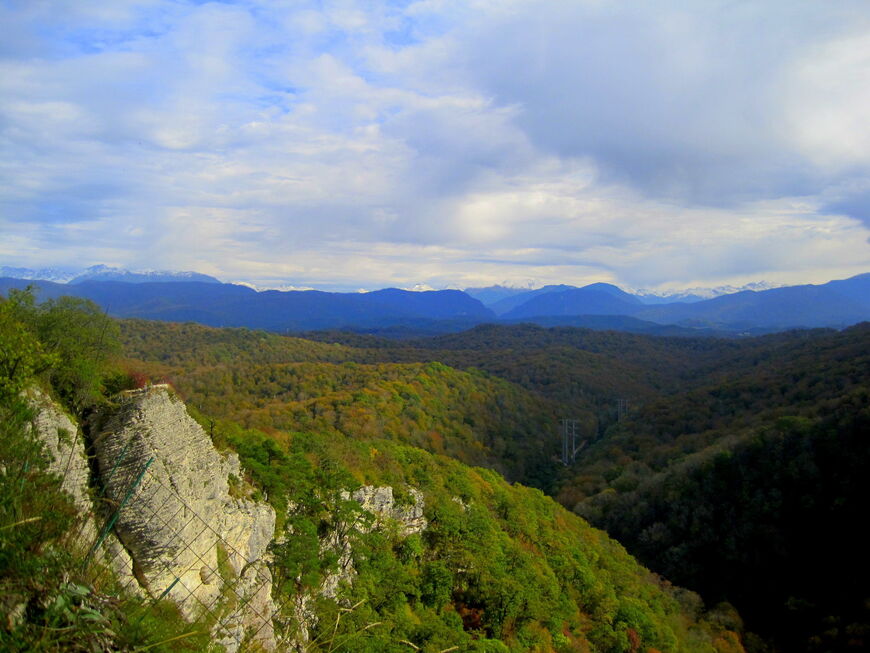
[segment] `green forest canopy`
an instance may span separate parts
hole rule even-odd
[[[461,334],[399,342],[335,333],[319,334],[320,343],[238,330],[214,330],[192,325],[165,325],[154,331],[147,323],[127,321],[122,325],[128,348],[180,386],[192,390],[191,401],[209,401],[208,376],[272,374],[280,390],[275,403],[243,390],[240,405],[262,403],[245,411],[249,424],[264,428],[300,428],[306,404],[312,415],[327,403],[325,430],[353,437],[369,437],[381,427],[368,428],[371,405],[412,424],[416,415],[398,388],[431,369],[419,364],[437,362],[438,392],[417,386],[410,405],[446,425],[460,414],[472,439],[453,434],[455,446],[409,435],[424,428],[406,428],[398,440],[494,467],[552,492],[564,504],[615,534],[655,569],[701,591],[710,600],[729,599],[737,604],[753,629],[784,650],[853,649],[866,639],[868,621],[863,587],[869,586],[866,560],[849,547],[858,540],[853,531],[870,493],[856,463],[867,453],[863,412],[868,384],[870,329],[864,324],[843,331],[813,330],[741,340],[662,338],[564,328],[482,326]],[[580,416],[587,443],[576,463],[563,471],[553,461],[558,445],[555,427],[559,416]],[[799,537],[798,532],[827,512],[835,517],[818,520],[828,537]],[[449,387],[476,386],[482,403],[466,402],[467,390],[450,397]],[[781,484],[789,485],[789,508],[765,498],[782,492]],[[615,402],[626,397],[631,408],[619,422]],[[488,457],[472,459],[471,442],[483,443]],[[229,360],[246,361],[239,367],[216,361],[218,350]],[[721,583],[711,568],[717,564],[729,569]],[[808,579],[799,592],[785,577]],[[447,396],[454,412],[440,419]],[[508,446],[491,447],[495,431]],[[795,568],[813,568],[811,576],[794,575]],[[535,465],[510,466],[517,460],[535,460]],[[355,389],[343,394],[343,378]],[[171,340],[174,344],[164,351],[158,343]],[[499,407],[498,396],[513,397]],[[477,419],[479,415],[503,416],[495,419]],[[517,436],[503,437],[505,426]],[[193,356],[211,364],[199,367]],[[229,397],[225,387],[214,396]],[[753,473],[733,471],[750,466]]]
[[[218,445],[237,448],[253,482],[280,508],[293,534],[275,548],[276,584],[285,592],[306,591],[335,566],[334,558],[311,555],[321,549],[312,538],[356,511],[341,494],[363,483],[395,485],[400,499],[408,485],[424,491],[429,528],[420,536],[403,537],[389,529],[357,533],[353,553],[358,575],[353,585],[343,590],[354,609],[335,620],[340,604],[320,600],[316,606],[322,631],[315,631],[314,646],[340,644],[356,651],[408,651],[406,641],[427,652],[456,648],[475,651],[565,651],[582,650],[741,651],[733,616],[724,610],[703,618],[699,599],[645,571],[622,547],[537,491],[508,483],[497,473],[412,447],[401,437],[352,437],[325,421],[301,430],[247,429],[227,417],[199,415]],[[173,638],[182,625],[171,611],[150,609],[143,615],[134,598],[109,600],[111,588],[87,585],[73,570],[81,568],[72,547],[62,545],[74,514],[45,467],[27,426],[28,409],[17,392],[35,382],[62,399],[79,415],[99,410],[107,394],[137,380],[148,364],[129,362],[127,374],[119,374],[113,354],[113,325],[91,306],[63,303],[34,306],[26,296],[1,301],[4,442],[0,489],[7,498],[0,528],[5,597],[29,597],[58,606],[58,612],[40,611],[0,624],[0,638],[10,650],[145,646],[151,650],[203,645],[188,635]],[[273,381],[289,388],[304,380],[304,392],[341,392],[333,377],[339,370],[361,386],[348,405],[367,401],[373,383],[386,400],[392,392],[419,392],[424,411],[429,392],[447,402],[462,400],[452,385],[469,394],[468,411],[513,390],[517,401],[532,401],[513,386],[484,374],[453,370],[437,363],[364,366],[353,362],[308,363],[333,366],[319,379],[316,368],[288,367],[288,376]],[[498,428],[503,418],[496,414],[455,430],[460,435]],[[440,422],[446,430],[456,417],[446,405]],[[480,446],[495,454],[499,450],[483,439]],[[200,368],[193,363],[183,373],[195,375]],[[154,362],[156,369],[171,370],[167,362]],[[162,645],[158,637],[168,635],[173,643]]]

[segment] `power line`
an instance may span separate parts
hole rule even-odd
[[[561,460],[562,464],[566,466],[575,462],[577,453],[585,446],[587,440],[583,440],[578,446],[579,431],[577,419],[572,419],[564,418],[560,420],[560,430],[562,437],[562,451]]]

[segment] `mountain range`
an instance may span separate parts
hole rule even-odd
[[[797,328],[841,328],[870,319],[870,273],[817,285],[803,285],[757,290],[745,290],[706,299],[651,303],[648,295],[633,294],[607,283],[594,283],[583,287],[552,285],[530,291],[499,287],[456,290],[411,291],[392,288],[362,293],[340,293],[311,290],[299,291],[255,290],[247,286],[223,283],[207,274],[157,271],[133,272],[106,266],[94,266],[69,278],[65,284],[31,278],[40,272],[18,268],[0,268],[0,293],[34,284],[44,300],[68,294],[92,300],[113,316],[176,321],[191,321],[213,326],[251,327],[280,332],[342,329],[402,337],[431,333],[456,332],[481,323],[501,322],[512,323],[527,322],[547,326],[565,325],[671,335],[720,335],[769,332]]]
[[[132,271],[116,267],[99,264],[80,270],[69,270],[54,268],[35,269],[4,266],[0,266],[0,277],[9,277],[22,279],[48,281],[58,283],[78,284],[87,281],[118,281],[130,283],[176,282],[221,283],[217,278],[197,272],[186,271],[142,270]]]
[[[280,626],[317,644],[326,631],[328,650],[420,651],[666,651],[844,653],[867,649],[870,633],[866,599],[870,576],[861,530],[867,512],[870,345],[870,322],[849,328],[793,331],[750,338],[669,338],[528,324],[482,324],[459,333],[397,341],[358,333],[324,331],[301,338],[245,329],[140,319],[111,320],[92,304],[73,300],[33,304],[31,293],[11,293],[0,304],[0,339],[7,364],[0,369],[0,460],[16,474],[0,474],[0,489],[11,507],[0,515],[0,591],[21,605],[56,606],[64,610],[17,610],[21,615],[0,624],[0,639],[16,650],[143,650],[204,635],[183,650],[206,650],[211,627],[230,607],[249,605],[240,594],[215,602],[201,623],[165,621],[182,603],[150,612],[162,598],[186,601],[192,592],[254,587]],[[462,292],[414,293],[394,289],[365,294],[263,292],[219,283],[84,281],[75,285],[43,283],[43,294],[90,294],[111,310],[180,315],[195,309],[210,319],[265,320],[313,319],[402,320],[421,314],[431,324],[480,320],[489,309]],[[806,297],[817,305],[865,306],[867,275],[826,284],[751,293],[733,306],[711,299],[705,311],[731,318],[793,316]],[[576,310],[663,310],[613,286],[596,284],[535,294],[511,312],[562,311],[539,321],[647,324],[631,315],[570,314]],[[175,490],[194,515],[218,515],[216,526],[189,531],[198,554],[178,567],[169,511],[139,499],[155,482]],[[254,586],[238,583],[249,555],[237,566],[211,533],[231,533],[232,542],[275,552]],[[91,495],[125,508],[115,543],[108,527],[83,535],[73,508],[96,524]],[[106,541],[134,561],[109,580],[99,547]],[[165,591],[134,603],[116,590],[129,582]],[[70,500],[59,488],[74,470],[77,490]],[[38,444],[48,448],[57,465],[43,471]],[[153,555],[136,547],[145,541],[160,543]],[[382,505],[383,518],[358,512]],[[182,575],[189,584],[173,594]]]
[[[780,286],[764,281],[747,283],[742,286],[725,285],[714,287],[694,287],[680,290],[660,291],[641,289],[631,293],[645,304],[657,304],[681,302],[690,303],[747,290],[758,291],[768,290]],[[465,292],[494,310],[499,315],[527,300],[533,294],[543,294],[578,288],[577,286],[561,284],[557,285],[549,285],[539,288],[498,285],[486,287],[465,288]]]
[[[870,319],[870,274],[866,274],[818,285],[804,285],[758,290],[744,290],[707,299],[652,304],[644,297],[629,293],[611,284],[597,283],[580,288],[568,286],[550,286],[505,297],[493,303],[490,307],[503,321],[526,321],[545,325],[574,324],[572,320],[579,316],[626,316],[649,323],[695,328],[717,329],[725,331],[778,330],[801,327],[842,327]]]

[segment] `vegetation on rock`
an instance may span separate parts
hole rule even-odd
[[[858,530],[866,513],[870,330],[863,324],[841,332],[814,330],[739,340],[657,338],[565,328],[478,327],[466,333],[400,342],[337,333],[317,334],[318,342],[241,329],[213,329],[195,325],[109,320],[90,303],[65,298],[37,305],[29,293],[12,292],[0,305],[0,397],[2,401],[0,561],[7,619],[0,635],[11,650],[159,644],[158,629],[182,636],[196,631],[165,607],[136,622],[129,617],[136,600],[80,576],[82,552],[66,544],[78,518],[27,426],[33,414],[21,392],[37,383],[82,417],[114,391],[152,381],[170,381],[219,448],[237,450],[247,477],[234,480],[233,491],[271,502],[284,535],[273,542],[271,565],[286,630],[309,650],[400,651],[582,651],[741,651],[741,618],[725,603],[706,613],[700,598],[645,570],[618,544],[538,491],[504,479],[537,486],[614,536],[657,573],[699,592],[709,604],[730,601],[747,622],[751,650],[848,651],[863,647],[870,631],[865,599],[870,577]],[[348,494],[362,486],[392,487],[399,503],[420,490],[428,528],[408,535],[398,523],[374,522]],[[583,447],[573,465],[558,465],[557,420],[579,417]],[[193,634],[171,645],[197,645]]]
[[[869,620],[861,587],[870,586],[867,559],[852,548],[869,491],[859,470],[866,455],[864,405],[868,384],[870,329],[862,324],[840,332],[828,330],[796,331],[749,339],[661,338],[567,328],[481,326],[464,333],[415,340],[395,341],[339,332],[309,334],[318,343],[247,331],[123,321],[123,340],[139,360],[132,368],[162,374],[190,392],[193,402],[207,404],[206,372],[243,379],[246,371],[315,369],[326,362],[324,380],[355,374],[363,388],[383,392],[379,373],[399,377],[434,361],[450,366],[442,381],[453,384],[461,370],[476,384],[507,380],[514,395],[500,424],[514,425],[515,438],[504,438],[525,460],[525,450],[540,450],[536,466],[504,467],[511,451],[497,450],[503,458],[473,460],[518,475],[511,477],[542,488],[619,539],[656,571],[700,592],[708,602],[727,600],[736,605],[750,628],[762,637],[753,641],[757,650],[855,650],[866,643]],[[552,462],[557,448],[556,417],[579,417],[583,447],[575,463],[560,471]],[[341,428],[326,429],[334,436],[366,437],[366,394],[352,392],[340,409]],[[273,406],[249,422],[281,440],[278,428],[303,429],[302,421],[275,423],[297,398],[285,396],[290,402]],[[328,383],[309,385],[308,406],[327,405],[333,395]],[[540,416],[553,416],[551,423],[526,429],[521,414],[530,414],[529,406],[540,406]],[[439,414],[438,394],[417,391],[424,411]],[[485,443],[495,421],[475,421],[475,438]],[[244,390],[244,381],[233,386],[241,405],[262,400]],[[455,453],[406,436],[398,441],[415,443],[437,453]],[[214,415],[231,415],[224,407],[210,403]],[[472,421],[481,405],[464,404]],[[812,569],[803,585],[795,569]],[[505,390],[479,393],[489,401]]]
[[[208,645],[203,630],[181,619],[175,606],[167,602],[154,603],[122,592],[110,575],[92,565],[80,537],[82,521],[70,496],[61,490],[61,477],[49,470],[48,454],[34,435],[33,421],[35,408],[24,392],[33,385],[41,386],[63,400],[71,410],[82,411],[102,399],[100,392],[112,373],[110,355],[117,350],[117,326],[88,302],[60,300],[36,306],[30,293],[11,292],[8,299],[0,299],[0,602],[3,618],[0,622],[0,649],[11,651],[74,651],[147,649],[155,651],[202,650]]]
[[[12,650],[116,648],[203,648],[203,630],[180,620],[170,607],[143,610],[137,600],[110,586],[90,584],[81,573],[82,552],[68,545],[76,517],[56,478],[44,471],[19,391],[32,383],[42,384],[80,415],[110,391],[169,372],[202,406],[198,416],[218,446],[237,449],[250,483],[281,512],[285,536],[272,545],[277,599],[287,619],[305,618],[309,649],[369,651],[445,650],[496,651],[741,651],[739,637],[717,617],[704,617],[700,599],[644,570],[621,546],[536,490],[508,483],[494,470],[469,467],[438,450],[461,458],[479,450],[481,462],[526,474],[532,469],[521,456],[541,443],[532,430],[552,416],[552,404],[489,374],[455,370],[438,363],[359,363],[349,360],[345,349],[318,345],[299,347],[315,360],[258,362],[260,333],[240,334],[251,356],[235,371],[233,352],[209,372],[225,366],[241,405],[218,399],[226,384],[196,385],[205,369],[198,361],[182,365],[161,354],[144,363],[128,362],[126,376],[112,371],[112,325],[90,306],[75,307],[61,302],[40,305],[15,297],[2,301],[5,368],[4,415],[19,415],[4,421],[2,492],[19,494],[2,521],[3,584],[9,602],[0,635]],[[423,493],[428,528],[410,535],[388,524],[375,528],[346,493],[364,484],[395,487],[398,502],[413,488]],[[339,581],[335,598],[317,593],[325,577],[336,572],[341,552],[323,542],[348,542],[354,574]],[[296,421],[282,425],[264,408],[275,402]],[[285,405],[316,406],[308,424]],[[291,606],[307,597],[312,614],[300,616]],[[86,331],[75,338],[52,337],[81,327]],[[366,431],[356,425],[375,418],[384,421]],[[319,413],[322,406],[340,407],[329,419]],[[240,382],[253,369],[259,374],[257,383]],[[17,357],[26,362],[26,374],[9,362]],[[426,435],[436,429],[446,434],[442,443]],[[59,368],[62,360],[72,361],[70,374]],[[208,364],[215,351],[197,352]],[[49,314],[54,321],[51,328],[39,326]],[[531,445],[514,436],[528,434]],[[72,318],[65,330],[62,315]]]

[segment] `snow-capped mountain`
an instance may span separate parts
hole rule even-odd
[[[144,270],[137,270],[133,271],[120,268],[99,264],[83,269],[69,269],[51,268],[35,269],[6,266],[0,267],[0,277],[7,277],[21,279],[50,281],[56,283],[78,284],[87,281],[117,281],[131,283],[170,282],[186,282],[221,283],[218,279],[208,275],[190,271]]]
[[[74,284],[90,281],[117,281],[129,283],[178,282],[221,283],[218,279],[205,274],[189,271],[143,270],[132,271],[121,268],[113,267],[100,264],[87,268],[67,283]]]
[[[308,286],[297,286],[289,284],[271,283],[256,283],[240,280],[226,282],[232,284],[246,287],[259,292],[271,290],[275,290],[283,292],[294,291],[306,291],[315,290],[315,288]]]
[[[497,285],[485,287],[473,287],[465,288],[464,292],[470,296],[482,302],[485,306],[490,306],[501,300],[514,296],[526,293],[538,287],[533,281],[529,281],[523,285],[512,285],[507,282]]]
[[[753,291],[762,291],[782,287],[782,285],[763,281],[748,283],[742,286],[725,285],[714,287],[694,287],[682,290],[671,291],[651,290],[642,289],[631,292],[645,304],[660,304],[677,302],[686,303],[691,303],[748,290]]]
[[[0,277],[4,277],[31,280],[41,280],[50,281],[56,283],[66,283],[77,276],[81,272],[76,270],[53,268],[33,269],[20,267],[4,266],[0,266]]]

